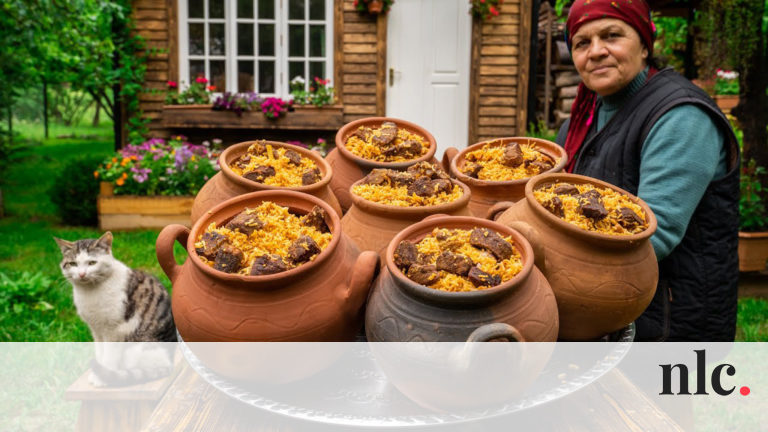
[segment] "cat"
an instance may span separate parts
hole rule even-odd
[[[170,297],[161,282],[156,278],[139,270],[132,269],[112,256],[112,232],[107,232],[97,239],[84,239],[72,242],[53,237],[62,252],[61,272],[73,287],[73,299],[78,315],[87,324],[96,343],[96,358],[93,362],[89,380],[93,386],[124,385],[156,379],[169,374],[173,364],[173,351],[175,344],[149,344],[145,342],[176,342],[177,338],[171,308]],[[116,344],[110,342],[143,342],[140,344]]]

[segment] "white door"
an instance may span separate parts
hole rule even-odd
[[[471,53],[471,18],[466,0],[397,0],[389,12],[387,35],[387,69],[386,108],[387,116],[404,119],[420,125],[432,133],[436,139],[438,148],[436,156],[440,160],[445,149],[452,146],[461,149],[468,145],[469,66]]]

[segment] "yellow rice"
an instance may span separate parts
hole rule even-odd
[[[375,161],[384,162],[401,162],[416,159],[427,153],[429,146],[429,142],[423,137],[417,134],[411,132],[403,128],[398,127],[397,135],[393,143],[395,145],[400,144],[408,140],[418,141],[422,147],[422,151],[420,155],[408,158],[400,155],[390,156],[384,156],[382,148],[378,145],[371,142],[371,138],[364,140],[357,136],[353,135],[347,139],[345,146],[350,152],[362,158]],[[373,135],[379,136],[381,128],[372,128]]]
[[[611,235],[631,235],[644,231],[648,226],[647,218],[641,206],[633,202],[626,196],[608,188],[599,188],[589,184],[575,185],[581,195],[590,190],[597,190],[602,196],[602,203],[608,212],[608,216],[597,222],[583,215],[578,211],[579,201],[578,197],[567,195],[557,195],[553,192],[554,188],[563,183],[558,183],[534,190],[534,196],[539,203],[545,203],[556,196],[562,201],[565,221],[585,230]],[[620,210],[623,206],[629,208],[643,220],[643,224],[635,227],[631,232],[619,224]]]
[[[232,171],[241,176],[259,166],[269,166],[275,169],[275,175],[265,179],[263,184],[280,187],[291,187],[302,186],[302,174],[307,171],[318,167],[313,160],[302,155],[300,165],[293,164],[285,155],[287,149],[280,147],[276,148],[278,155],[276,159],[273,154],[273,147],[268,144],[264,144],[267,150],[265,154],[257,155],[251,150],[253,146],[249,147],[247,155],[250,155],[250,162],[243,168],[236,166],[236,161],[229,165]]]
[[[332,240],[332,233],[322,233],[313,227],[302,224],[300,217],[293,214],[286,208],[269,201],[265,201],[255,208],[246,208],[247,214],[255,214],[264,224],[261,230],[256,230],[249,236],[238,231],[233,231],[223,227],[217,227],[214,221],[207,227],[206,232],[216,232],[227,237],[231,245],[241,250],[244,255],[244,264],[238,273],[248,275],[255,259],[260,256],[274,254],[281,256],[289,268],[297,267],[287,260],[290,245],[301,236],[306,234],[315,241],[321,250],[325,250]],[[214,263],[201,256],[201,260],[212,268]],[[201,234],[195,247],[204,247]],[[313,261],[318,255],[314,255],[309,262]]]
[[[435,228],[432,233],[416,244],[417,249],[420,253],[430,257],[430,264],[435,264],[438,256],[445,251],[466,255],[483,271],[490,274],[500,276],[503,283],[512,279],[523,269],[522,259],[517,248],[513,246],[513,255],[509,258],[498,262],[491,253],[473,246],[469,243],[472,230]],[[486,286],[475,287],[466,277],[440,270],[441,277],[429,288],[452,292],[475,291],[491,288]],[[437,235],[441,233],[448,234],[448,239],[441,241],[437,239]],[[501,236],[508,242],[514,246],[513,238]]]
[[[360,184],[353,187],[353,193],[361,197],[366,200],[383,204],[401,207],[417,207],[432,206],[452,202],[460,198],[463,194],[463,190],[460,185],[454,184],[451,193],[441,192],[433,196],[424,197],[413,194],[408,195],[407,186],[376,185],[370,184]]]
[[[485,145],[479,149],[468,153],[465,157],[466,161],[478,163],[483,167],[477,174],[477,178],[481,180],[494,181],[507,181],[528,178],[541,173],[540,168],[531,164],[527,168],[524,163],[516,167],[507,166],[502,163],[505,145],[500,145],[500,142],[493,142]],[[519,143],[523,156],[524,160],[537,161],[551,160],[553,159],[537,150],[535,144],[529,142],[525,144]],[[559,159],[553,161],[553,166],[559,162]]]

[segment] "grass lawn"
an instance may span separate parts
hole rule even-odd
[[[49,140],[42,139],[42,124],[20,124],[13,127],[31,142],[17,155],[16,160],[7,173],[2,189],[5,201],[6,217],[0,220],[0,285],[4,275],[13,280],[29,280],[28,285],[42,285],[45,289],[30,295],[8,299],[7,295],[0,295],[0,341],[91,341],[89,329],[78,317],[72,302],[71,287],[62,276],[58,266],[61,256],[52,236],[70,240],[97,237],[102,234],[96,227],[75,227],[62,225],[47,194],[58,172],[71,159],[81,155],[90,154],[106,156],[113,151],[112,124],[104,123],[96,127],[88,126],[68,127],[52,124]],[[158,231],[154,230],[115,232],[113,250],[116,257],[131,267],[142,269],[158,277],[170,289],[170,283],[157,263],[154,246]],[[737,341],[768,341],[768,302],[760,299],[745,298],[739,300]],[[185,251],[176,243],[176,255],[179,260],[185,259]],[[54,138],[58,136],[75,134],[76,138]]]

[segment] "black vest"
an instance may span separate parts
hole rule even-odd
[[[737,245],[738,241],[739,155],[738,144],[727,119],[706,93],[672,70],[665,69],[655,74],[610,120],[599,132],[590,131],[577,154],[573,172],[597,178],[618,186],[634,194],[638,192],[640,157],[643,143],[657,120],[670,109],[683,104],[693,104],[707,112],[725,136],[728,167],[726,176],[711,182],[693,214],[681,243],[659,263],[660,280],[652,303],[637,321],[637,340],[702,341],[732,341],[735,335],[738,280],[738,266]],[[565,141],[566,122],[557,137],[561,146]]]

